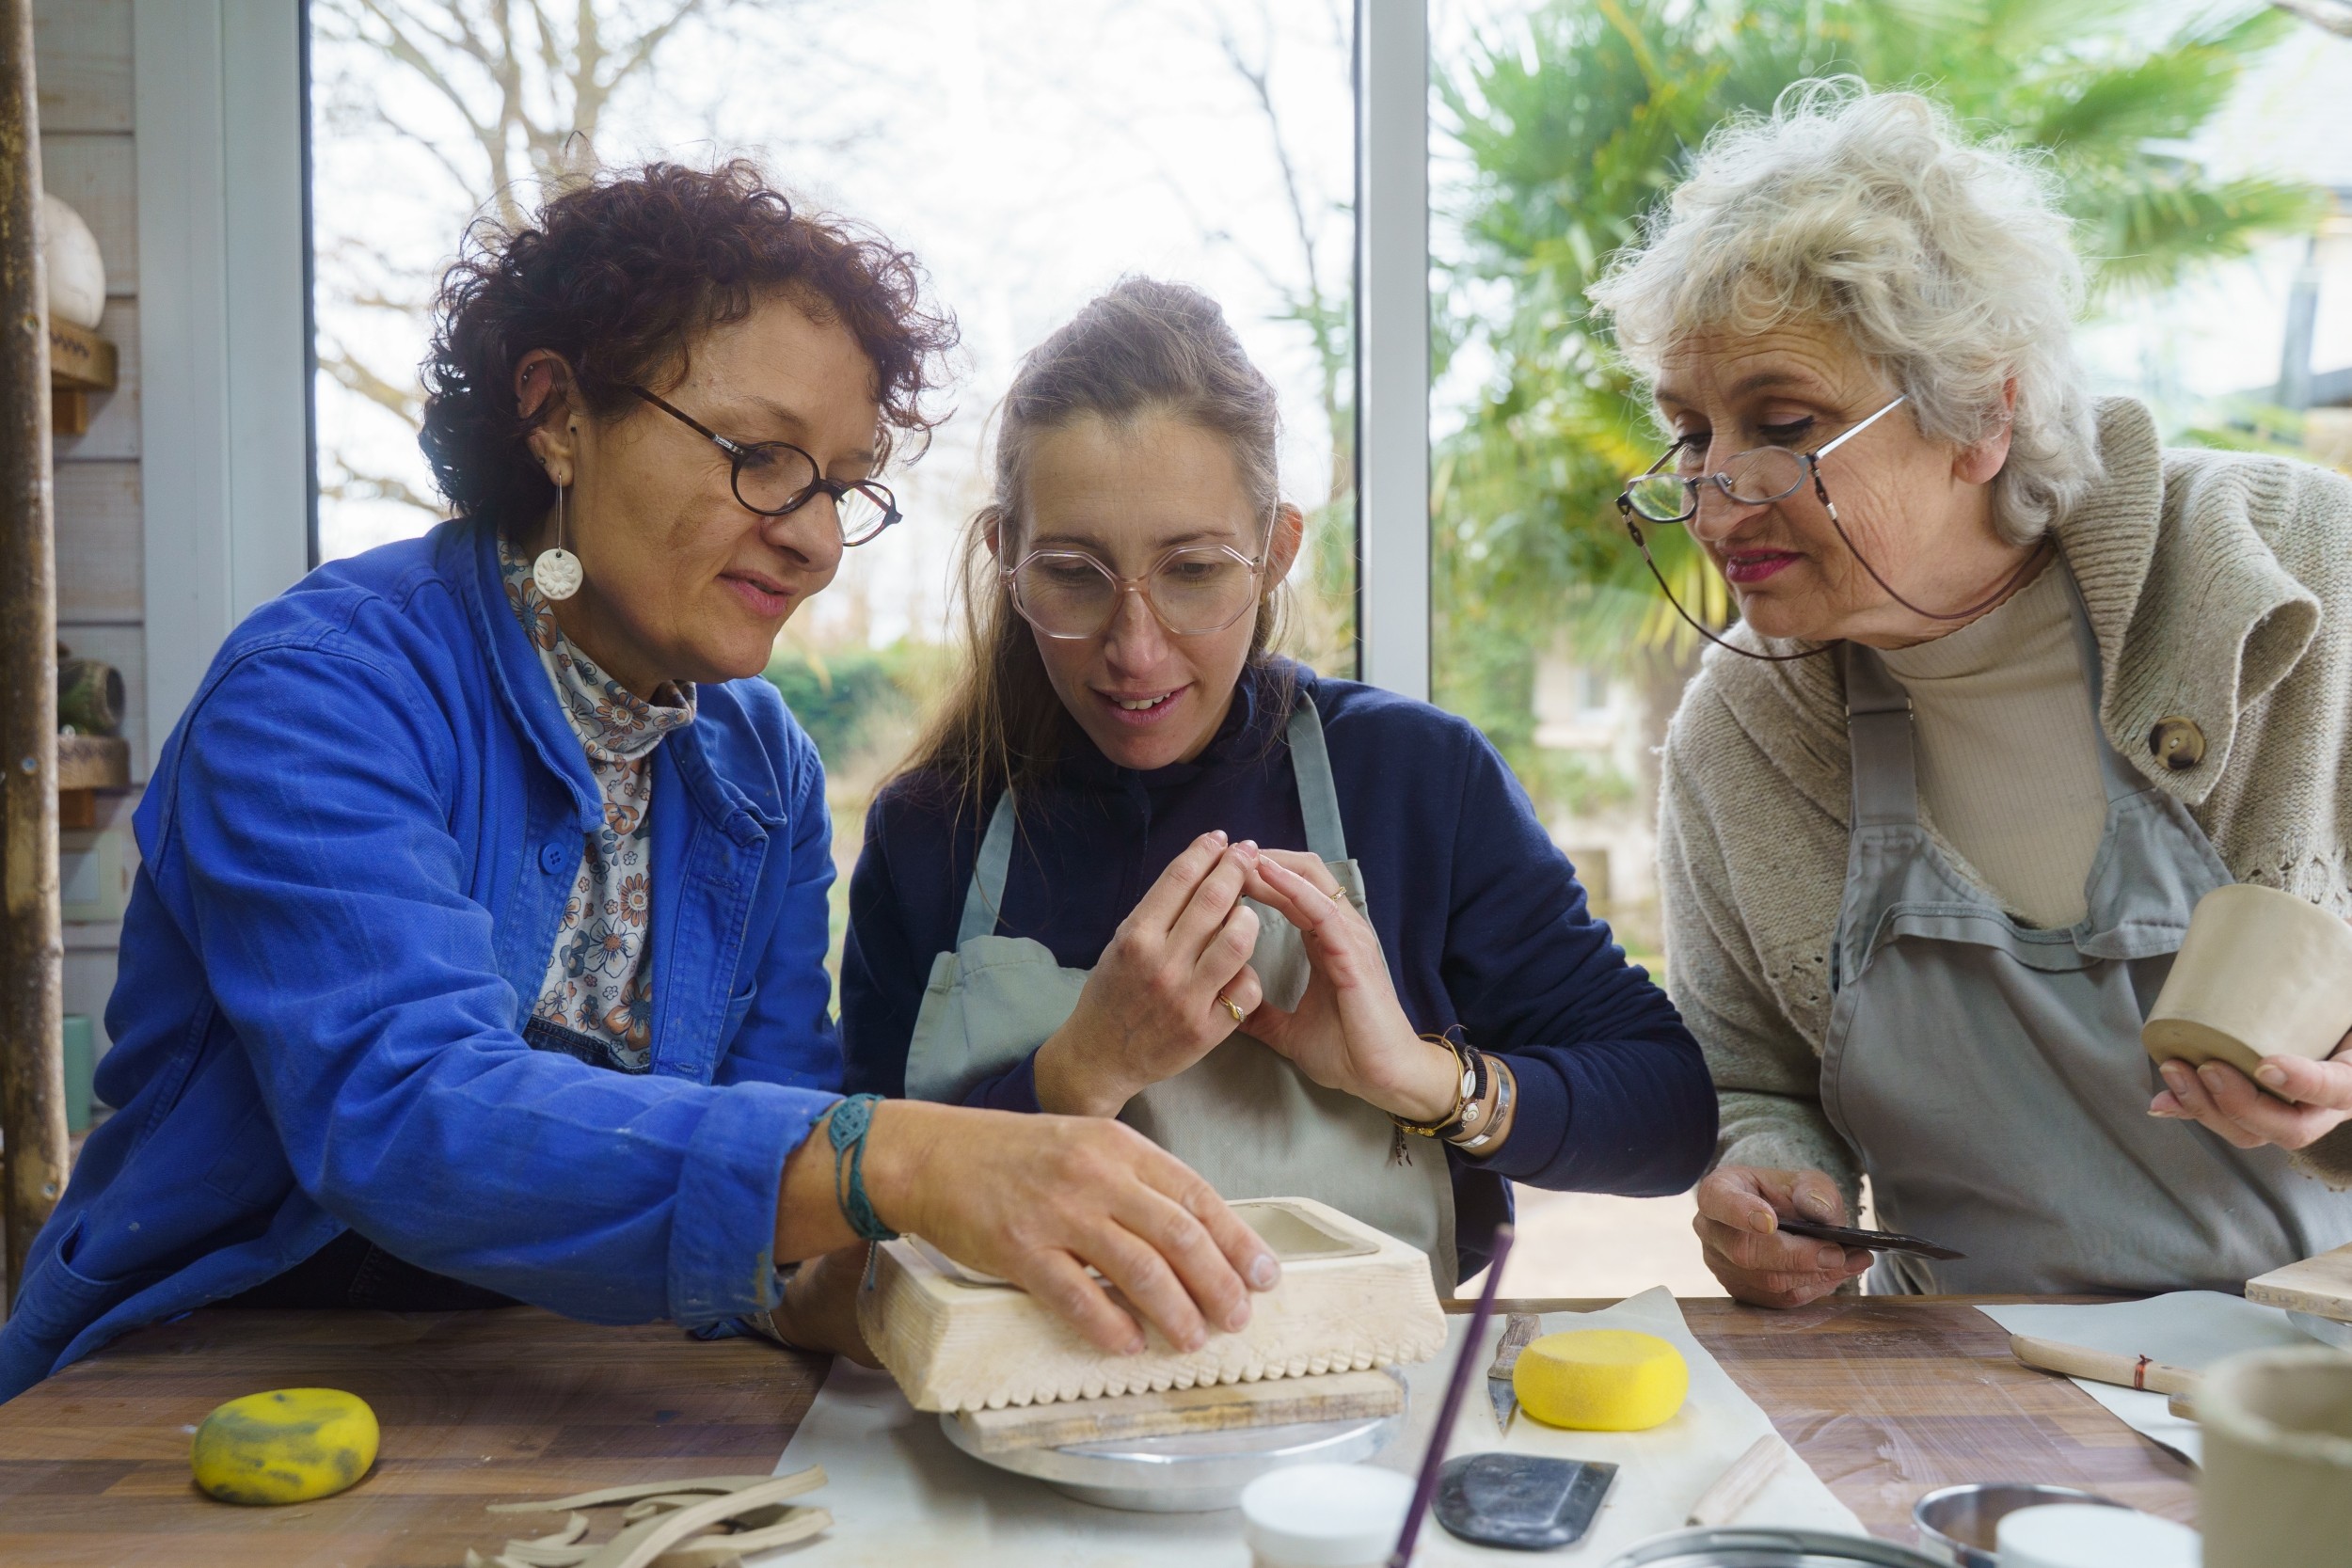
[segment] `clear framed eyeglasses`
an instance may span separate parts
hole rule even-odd
[[[1089,551],[1065,548],[1033,549],[1000,573],[1015,609],[1041,634],[1058,640],[1085,640],[1108,630],[1127,593],[1138,593],[1170,634],[1198,637],[1223,630],[1256,610],[1264,563],[1224,545],[1185,545],[1168,549],[1141,577],[1121,578]]]
[[[1772,445],[1741,451],[1727,459],[1721,470],[1711,474],[1664,472],[1670,463],[1692,455],[1686,442],[1677,442],[1646,471],[1628,479],[1618,502],[1619,509],[1658,524],[1683,523],[1696,515],[1702,486],[1712,485],[1732,501],[1744,505],[1767,504],[1784,499],[1812,480],[1825,507],[1830,504],[1818,474],[1820,462],[1908,400],[1900,395],[1821,447],[1804,453]]]

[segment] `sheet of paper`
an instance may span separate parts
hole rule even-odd
[[[2250,1303],[2236,1295],[2213,1291],[2181,1291],[2131,1302],[2101,1304],[2029,1304],[1982,1307],[1979,1309],[2008,1332],[2131,1356],[2140,1355],[2199,1372],[2227,1355],[2249,1350],[2304,1346],[2315,1342],[2292,1324],[2282,1310]],[[2078,1378],[2071,1380],[2134,1430],[2194,1464],[2201,1461],[2201,1435],[2197,1423],[2169,1415],[2167,1396]]]
[[[833,1511],[835,1527],[817,1541],[767,1561],[896,1568],[930,1561],[1041,1568],[1101,1564],[1133,1568],[1248,1568],[1238,1512],[1184,1514],[1128,1513],[1075,1502],[1040,1482],[990,1467],[952,1448],[939,1431],[937,1416],[914,1412],[887,1376],[839,1361],[776,1467],[779,1474],[818,1463],[828,1471],[828,1485],[806,1500]],[[1654,1333],[1675,1343],[1691,1364],[1691,1399],[1676,1418],[1647,1433],[1581,1433],[1550,1430],[1522,1414],[1506,1444],[1499,1439],[1482,1379],[1502,1323],[1490,1323],[1449,1451],[1463,1453],[1498,1449],[1615,1462],[1624,1466],[1593,1530],[1565,1560],[1597,1564],[1648,1535],[1680,1527],[1696,1497],[1771,1426],[1769,1419],[1691,1335],[1671,1294],[1660,1289],[1596,1313],[1548,1315],[1543,1328],[1621,1327]],[[1857,1519],[1794,1457],[1740,1521],[1860,1531]],[[1455,1318],[1445,1354],[1406,1370],[1412,1409],[1405,1433],[1373,1463],[1412,1474],[1434,1430],[1446,1377],[1469,1320]],[[1472,1547],[1449,1536],[1432,1521],[1424,1528],[1417,1563],[1527,1561],[1526,1554]]]

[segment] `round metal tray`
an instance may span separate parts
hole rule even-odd
[[[1943,1488],[1925,1495],[1915,1505],[1913,1515],[1928,1554],[1962,1568],[1997,1568],[1996,1534],[1999,1519],[2021,1509],[2049,1504],[2074,1503],[2128,1510],[2124,1504],[2090,1492],[2066,1486],[2022,1482],[2014,1483],[1970,1483]]]
[[[1305,1463],[1351,1464],[1377,1453],[1403,1429],[1410,1404],[1391,1416],[1017,1450],[984,1455],[974,1450],[962,1423],[952,1413],[940,1416],[942,1430],[949,1442],[981,1463],[1041,1481],[1070,1497],[1098,1506],[1135,1512],[1203,1512],[1235,1508],[1247,1483],[1273,1470]]]
[[[1732,1527],[1689,1529],[1651,1538],[1613,1559],[1607,1568],[1851,1568],[1857,1563],[1878,1568],[1945,1568],[1944,1564],[1909,1548],[1878,1539],[1805,1529]]]

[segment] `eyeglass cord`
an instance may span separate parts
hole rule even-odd
[[[1979,602],[1957,612],[1937,612],[1914,604],[1892,586],[1858,548],[1844,529],[1815,469],[1815,489],[1840,541],[1875,583],[1899,605],[1914,613],[1937,621],[1964,622],[1985,613],[2007,598],[2048,555],[2051,544],[2046,534],[2012,573]],[[1838,645],[1835,640],[1794,654],[1758,653],[1738,646],[1707,628],[1680,604],[1656,563],[1630,509],[1624,514],[1627,526],[1652,577],[1677,615],[1707,641],[1741,657],[1764,662],[1794,662],[1824,654]]]

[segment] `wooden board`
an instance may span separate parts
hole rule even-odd
[[[52,385],[87,390],[110,391],[117,386],[119,372],[119,354],[116,345],[96,332],[53,318],[48,325]]]
[[[874,1288],[859,1295],[860,1326],[880,1358],[918,1410],[965,1411],[1300,1376],[1417,1362],[1440,1351],[1446,1333],[1423,1254],[1323,1204],[1301,1198],[1269,1198],[1232,1206],[1267,1237],[1283,1261],[1283,1277],[1273,1291],[1253,1296],[1251,1320],[1241,1332],[1213,1334],[1198,1352],[1184,1353],[1153,1332],[1144,1352],[1133,1356],[1102,1354],[1026,1293],[1005,1284],[977,1282],[904,1239],[878,1246]]]
[[[128,742],[118,736],[62,735],[57,738],[59,790],[126,789],[130,783],[130,752]]]
[[[1083,1443],[1388,1416],[1404,1408],[1404,1386],[1385,1371],[1366,1370],[1002,1408],[962,1412],[956,1418],[971,1435],[973,1450],[988,1453]]]
[[[2246,1298],[2262,1305],[2300,1311],[2339,1322],[2352,1323],[2352,1245],[2348,1245],[2284,1267],[2247,1282]]]
[[[521,1307],[445,1315],[206,1310],[136,1333],[0,1406],[0,1563],[75,1568],[167,1561],[174,1568],[450,1568],[516,1531],[482,1507],[659,1478],[766,1471],[775,1464],[824,1375],[825,1360],[748,1339],[696,1343],[671,1326],[599,1327]],[[1910,1507],[1928,1489],[1966,1480],[2039,1479],[2080,1486],[2185,1523],[2195,1520],[2194,1471],[2124,1427],[2073,1384],[2016,1365],[2001,1330],[1963,1299],[1841,1297],[1785,1313],[1744,1307],[1720,1298],[1683,1301],[1689,1325],[1830,1487],[1878,1536],[1911,1541]],[[370,1401],[383,1423],[382,1455],[373,1474],[344,1495],[286,1509],[237,1508],[210,1501],[188,1484],[186,1429],[228,1397],[300,1385],[344,1387]],[[1505,1301],[1502,1311],[1589,1310],[1604,1301]]]

